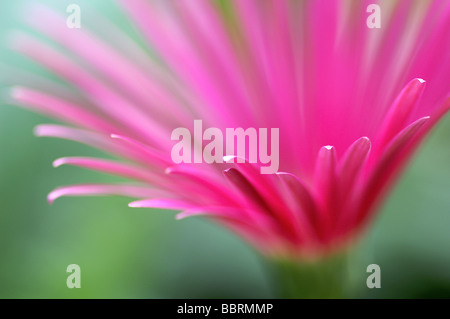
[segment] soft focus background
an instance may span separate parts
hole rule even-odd
[[[19,15],[24,15],[24,1],[1,1],[0,10],[0,84],[1,89],[0,110],[0,298],[264,298],[277,296],[277,287],[270,267],[253,249],[229,232],[201,218],[193,218],[180,221],[174,221],[174,213],[145,209],[127,208],[128,199],[92,197],[58,199],[51,207],[46,201],[46,194],[57,186],[85,182],[105,182],[118,180],[108,176],[73,167],[52,168],[51,164],[54,159],[64,156],[91,156],[100,154],[88,147],[68,141],[33,137],[32,128],[39,123],[51,123],[48,119],[10,105],[5,101],[14,71],[7,67],[14,65],[40,72],[35,66],[6,49],[6,36],[11,29],[24,29]],[[370,298],[450,297],[450,119],[448,115],[420,150],[378,216],[373,226],[356,248],[351,260],[351,272],[355,278],[355,297]],[[113,18],[115,22],[131,30],[112,1],[94,1],[96,10]],[[368,289],[365,282],[367,264],[380,264],[382,289]],[[73,263],[81,266],[81,289],[68,289],[66,285],[66,266]],[[89,22],[88,1],[44,1],[64,13],[68,3],[79,3],[82,8],[82,25]]]

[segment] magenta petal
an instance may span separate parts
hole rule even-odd
[[[154,208],[166,209],[175,210],[182,210],[195,207],[194,205],[187,201],[180,200],[174,199],[163,199],[157,198],[159,199],[149,199],[137,201],[129,203],[129,207],[136,207],[143,208],[141,207]]]
[[[315,185],[314,183],[315,195],[317,199],[319,208],[319,217],[321,221],[322,228],[322,232],[325,233],[329,232],[330,228],[336,217],[333,211],[337,204],[337,161],[335,148],[332,146],[323,146],[320,150],[317,157],[314,175]]]
[[[91,146],[109,152],[119,154],[127,154],[125,149],[115,144],[106,136],[101,134],[80,129],[72,128],[64,126],[51,124],[45,124],[36,126],[34,132],[36,136],[41,137],[54,137],[71,140]]]
[[[366,212],[373,212],[372,207],[375,203],[381,199],[380,193],[386,192],[388,183],[392,182],[394,174],[398,173],[398,164],[402,159],[401,153],[406,150],[408,146],[416,135],[420,132],[420,130],[430,118],[428,117],[424,117],[411,124],[399,133],[390,143],[384,152],[371,173],[364,189],[364,193],[360,195],[361,201],[361,206],[358,211],[357,224],[368,217],[372,214],[367,215]]]
[[[350,193],[355,182],[358,177],[361,170],[369,154],[371,146],[370,140],[366,137],[362,137],[354,142],[347,150],[342,159],[339,169],[339,179],[340,187],[342,192]]]
[[[263,209],[269,211],[267,204],[261,197],[250,182],[236,169],[231,168],[224,171],[224,175],[236,188],[239,192],[241,198],[246,204],[255,209]]]
[[[80,185],[74,185],[62,187],[56,189],[50,193],[47,198],[49,203],[51,204],[57,199],[64,196],[99,196],[118,195],[130,197],[143,198],[151,196],[160,193],[160,191],[154,191],[146,187],[135,186],[131,185],[124,185],[102,184],[82,184]]]
[[[117,128],[104,120],[99,116],[95,115],[84,109],[80,106],[47,94],[30,89],[21,87],[16,87],[11,90],[11,95],[15,102],[20,104],[22,106],[47,115],[51,115],[61,120],[94,130],[102,131],[107,134],[109,134]]]
[[[285,185],[288,193],[287,197],[287,201],[291,204],[291,208],[295,217],[294,219],[299,225],[300,232],[304,233],[308,240],[314,242],[319,241],[320,231],[319,211],[315,200],[307,187],[294,175],[287,173],[277,173],[279,177]]]
[[[217,198],[218,202],[228,203],[230,204],[232,203],[237,204],[233,197],[223,185],[224,180],[217,180],[217,175],[208,172],[204,170],[197,169],[191,166],[182,166],[180,165],[167,168],[166,173],[176,176],[184,177],[187,180],[201,188],[200,193],[206,196]]]
[[[58,167],[62,165],[71,165],[85,168],[102,172],[116,175],[121,176],[132,179],[155,183],[158,184],[160,177],[142,168],[135,166],[129,165],[119,162],[108,160],[94,158],[82,157],[66,157],[64,158],[60,158],[54,161],[53,164],[54,167]]]
[[[377,138],[377,144],[379,147],[383,147],[402,129],[403,129],[423,93],[426,82],[421,79],[412,79],[399,95],[386,116]]]

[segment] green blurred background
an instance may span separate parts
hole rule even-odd
[[[57,186],[75,183],[117,181],[109,176],[73,167],[52,168],[51,164],[54,159],[64,156],[96,156],[102,154],[88,147],[68,141],[34,137],[31,130],[35,125],[52,121],[33,113],[8,105],[5,98],[11,73],[4,64],[29,65],[24,60],[5,49],[6,34],[13,29],[24,29],[19,17],[23,13],[24,1],[1,2],[0,9],[0,82],[2,93],[0,103],[0,298],[265,298],[278,296],[276,280],[267,264],[253,249],[229,232],[201,218],[193,218],[180,221],[174,221],[174,213],[147,209],[132,209],[127,207],[128,199],[92,197],[59,199],[51,207],[46,201],[46,194]],[[354,296],[364,298],[450,297],[450,146],[450,117],[446,117],[418,153],[397,186],[366,236],[356,248],[351,260],[351,271],[357,278]],[[373,263],[380,265],[382,288],[370,290],[366,286],[366,266]],[[66,266],[73,263],[81,266],[81,289],[68,289],[66,285]],[[126,21],[117,19],[121,16],[112,1],[94,1],[97,9],[126,26]],[[86,4],[88,1],[40,1],[50,3],[63,13],[68,3]]]

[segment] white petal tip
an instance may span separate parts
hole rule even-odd
[[[39,125],[37,126],[33,129],[33,133],[36,137],[40,137],[45,135],[42,126]]]
[[[227,156],[223,156],[223,161],[227,163],[228,162],[230,162],[236,158],[236,156],[234,155],[225,155]]]
[[[130,202],[128,205],[128,207],[135,208],[143,207],[138,203],[140,202]]]
[[[47,201],[49,205],[52,205],[54,202],[59,196],[57,196],[54,192],[50,192],[52,193],[49,193],[47,197]]]
[[[57,168],[65,164],[66,164],[66,158],[60,158],[55,160],[54,160],[52,164],[53,167],[56,168]]]
[[[9,95],[14,99],[20,99],[22,95],[22,92],[23,88],[19,86],[14,86],[9,89]]]

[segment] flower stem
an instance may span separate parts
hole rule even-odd
[[[346,285],[348,281],[347,266],[347,254],[343,254],[316,261],[308,261],[302,262],[284,259],[275,261],[275,267],[278,277],[281,297],[286,299],[311,298],[345,298],[347,291]]]

